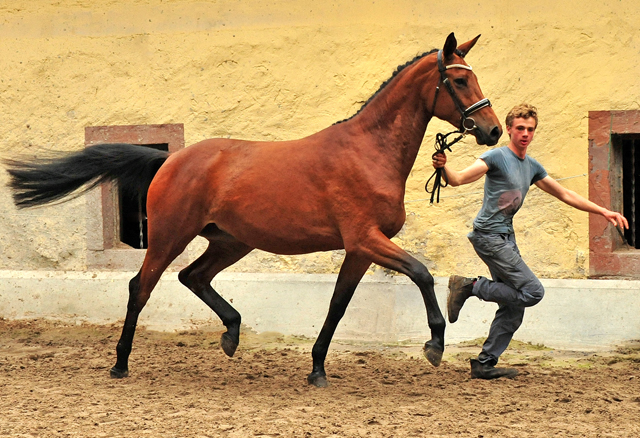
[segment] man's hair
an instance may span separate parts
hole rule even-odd
[[[534,106],[524,103],[512,108],[508,114],[507,114],[505,122],[508,127],[511,127],[514,119],[517,118],[522,118],[527,119],[531,117],[535,120],[537,128],[538,121],[537,110]]]

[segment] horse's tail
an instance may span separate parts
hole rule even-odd
[[[148,147],[117,143],[118,144],[101,144],[88,147],[80,151],[52,158],[25,160],[3,159],[4,163],[10,176],[9,186],[12,190],[14,202],[18,208],[26,208],[74,198],[103,182],[110,181],[117,181],[120,188],[130,193],[145,197],[151,182],[158,170],[169,156],[168,152],[158,150]]]

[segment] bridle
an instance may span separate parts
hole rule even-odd
[[[468,70],[472,70],[472,66],[461,64],[452,64],[445,66],[443,62],[443,51],[439,50],[437,54],[437,64],[440,75],[440,80],[437,86],[431,112],[433,116],[440,88],[440,82],[445,85],[457,109],[461,115],[461,123],[458,132],[466,134],[471,131],[477,128],[475,121],[470,115],[486,107],[492,107],[489,99],[485,98],[464,109],[462,104],[446,74],[446,70],[454,68],[460,68]],[[461,57],[465,55],[456,49],[456,53]]]
[[[446,134],[436,133],[436,152],[432,155],[434,156],[447,150],[451,151],[450,147],[461,139],[470,132],[477,128],[475,121],[470,115],[486,107],[492,107],[489,99],[485,98],[464,109],[462,104],[446,74],[446,70],[453,68],[462,68],[468,70],[472,70],[472,66],[461,64],[452,64],[445,66],[443,60],[443,51],[439,50],[437,54],[437,64],[440,75],[440,80],[436,88],[435,94],[432,106],[431,114],[434,115],[435,107],[440,89],[440,82],[445,85],[457,109],[461,115],[461,122],[458,130]],[[433,203],[434,197],[439,203],[440,188],[448,185],[446,174],[443,168],[438,168],[425,184],[425,190],[431,194],[430,203]],[[446,138],[453,134],[461,134],[450,143],[448,143]],[[465,54],[456,49],[454,53],[463,58]],[[428,186],[432,179],[434,179],[433,187],[430,191]],[[441,182],[444,176],[444,184]]]
[[[475,112],[487,107],[492,107],[489,99],[485,98],[473,104],[464,110],[463,106],[446,74],[446,70],[454,68],[460,68],[468,70],[472,70],[472,66],[461,64],[452,64],[445,66],[443,62],[443,51],[439,50],[437,54],[437,64],[440,75],[440,80],[437,86],[431,112],[433,116],[440,88],[440,82],[445,85],[457,109],[461,115],[461,123],[458,132],[466,134],[471,131],[477,128],[475,120],[469,116]],[[464,58],[464,54],[456,49],[456,54]]]

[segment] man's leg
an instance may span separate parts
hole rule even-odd
[[[483,345],[482,351],[478,357],[478,361],[484,364],[488,364],[492,366],[496,365],[500,356],[506,349],[510,343],[516,330],[519,328],[523,320],[525,310],[524,306],[499,303],[499,307],[492,322],[488,336]],[[504,283],[499,273],[490,267],[489,268],[493,282],[500,283]]]
[[[483,344],[482,351],[478,357],[478,361],[495,366],[501,354],[505,351],[513,337],[514,333],[520,326],[523,320],[525,307],[500,304],[493,321],[487,338]]]
[[[479,233],[475,231],[468,236],[476,252],[489,268],[494,281],[480,276],[473,286],[473,294],[483,300],[518,307],[529,307],[538,303],[544,295],[544,288],[540,282],[521,257],[513,235],[504,235]]]
[[[475,279],[452,275],[449,280],[449,292],[447,300],[447,309],[450,323],[454,323],[458,318],[459,312],[468,298],[474,295],[483,300],[519,307],[528,307],[537,304],[542,298],[544,294],[544,287],[522,259],[518,249],[513,235],[480,233],[474,230],[468,237],[479,257],[485,262],[492,274],[493,280],[482,277]]]
[[[500,356],[508,346],[515,332],[521,325],[526,307],[534,305],[541,300],[544,293],[544,289],[537,278],[524,262],[521,257],[513,235],[492,235],[472,233],[469,238],[479,256],[489,267],[493,280],[480,277],[473,287],[473,294],[484,300],[498,303],[499,307],[493,320],[489,334],[475,365],[477,377],[490,378],[516,375],[516,370],[493,368],[497,363]],[[484,377],[482,370],[486,370],[488,377]],[[474,364],[472,360],[472,377],[474,373]]]

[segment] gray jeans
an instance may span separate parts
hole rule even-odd
[[[524,315],[525,308],[536,304],[544,297],[544,288],[536,276],[524,262],[517,246],[514,234],[498,234],[486,233],[475,230],[467,235],[476,252],[488,267],[493,281],[481,276],[475,284],[472,294],[483,300],[498,303],[499,307],[493,321],[487,338],[478,359],[482,363],[496,364],[499,357],[508,346],[515,332],[521,325]]]

